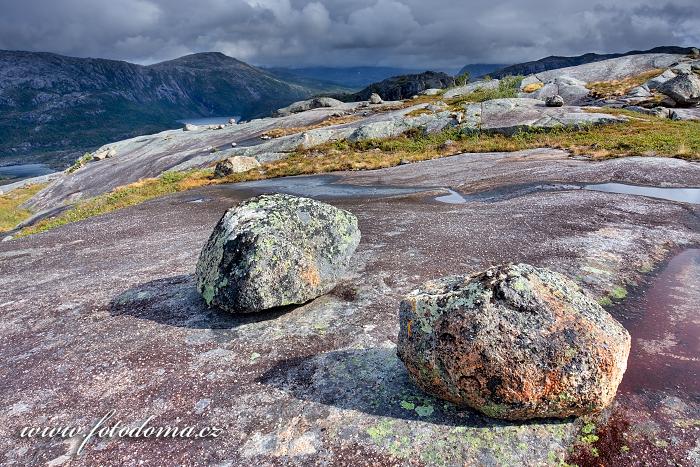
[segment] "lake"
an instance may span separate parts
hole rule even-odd
[[[19,165],[0,166],[0,185],[4,185],[28,178],[49,174],[55,172],[55,170],[44,164],[17,164]]]

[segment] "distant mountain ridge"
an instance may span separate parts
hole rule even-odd
[[[455,79],[446,73],[430,71],[417,74],[411,74],[391,77],[377,83],[373,83],[359,92],[352,95],[352,100],[359,101],[369,99],[372,93],[377,93],[385,100],[397,100],[408,99],[427,89],[434,88],[442,89],[451,86],[455,85]]]
[[[0,157],[17,159],[21,156],[26,161],[47,160],[56,163],[55,154],[63,164],[74,159],[76,154],[112,141],[177,127],[176,120],[184,118],[218,116],[241,116],[245,118],[267,115],[273,110],[321,91],[323,86],[312,87],[281,79],[267,72],[220,53],[199,53],[148,66],[113,60],[68,57],[50,53],[11,51],[0,51]]]
[[[503,64],[469,64],[460,69],[456,76],[458,76],[468,71],[470,78],[477,78],[482,77],[490,74],[509,65]]]
[[[417,74],[425,71],[425,68],[408,68],[373,66],[358,66],[356,67],[317,67],[295,68],[269,68],[268,71],[280,77],[299,78],[309,78],[358,90],[362,89],[371,84],[379,82],[388,78],[405,75]]]
[[[692,47],[665,46],[661,46],[649,50],[641,51],[630,51],[622,53],[604,54],[589,53],[577,56],[565,57],[567,56],[550,56],[538,60],[526,62],[505,67],[488,74],[494,78],[501,78],[505,76],[515,76],[520,75],[525,76],[550,70],[585,64],[624,56],[654,53],[681,54],[687,54],[691,53]]]

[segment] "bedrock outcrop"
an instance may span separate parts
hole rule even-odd
[[[630,345],[629,333],[596,302],[583,293],[577,284],[558,273],[524,264],[496,266],[473,276],[454,276],[428,282],[408,295],[400,304],[400,327],[397,350],[413,381],[426,392],[461,406],[471,407],[491,417],[513,420],[547,417],[579,416],[601,410],[612,401],[626,368]]]
[[[235,313],[251,313],[282,306],[305,303],[332,290],[348,266],[350,259],[360,240],[360,233],[355,216],[349,212],[315,200],[283,194],[256,196],[228,210],[215,227],[200,255],[196,270],[197,287],[207,304]]]

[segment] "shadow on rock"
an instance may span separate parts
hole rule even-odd
[[[278,363],[260,378],[260,382],[288,392],[296,398],[374,415],[452,426],[487,427],[518,425],[525,425],[530,422],[514,423],[492,419],[470,410],[459,409],[452,404],[429,396],[413,385],[403,364],[398,358],[394,348],[371,348],[334,351],[309,357],[288,359]],[[566,422],[558,420],[540,420],[533,423],[557,424]]]
[[[139,319],[149,320],[162,324],[173,326],[197,329],[233,329],[241,325],[273,319],[278,317],[294,308],[290,307],[279,308],[262,313],[236,315],[214,308],[208,308],[196,289],[194,277],[190,275],[180,275],[152,281],[139,285],[128,290],[115,297],[110,304],[110,313],[114,316],[129,315]]]

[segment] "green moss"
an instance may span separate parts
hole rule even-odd
[[[480,407],[480,411],[486,415],[492,418],[499,418],[509,410],[508,406],[501,404],[491,403]]]
[[[393,421],[388,420],[384,420],[379,423],[367,429],[367,433],[370,437],[376,444],[380,444],[383,440],[392,434]]]
[[[86,153],[78,159],[67,169],[66,168],[66,172],[70,174],[73,173],[82,167],[88,162],[92,160],[93,158],[92,154],[88,153]]]
[[[612,289],[610,293],[611,297],[617,300],[619,300],[624,299],[627,295],[627,291],[624,287],[618,286],[617,286]]]

